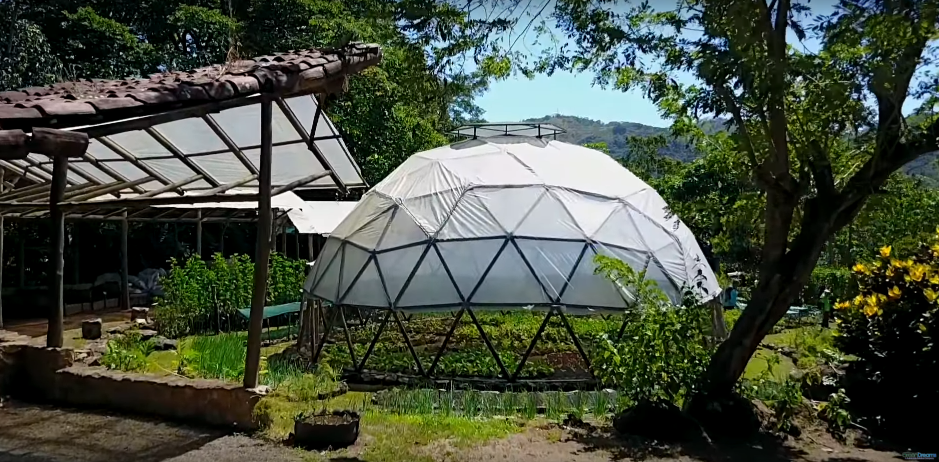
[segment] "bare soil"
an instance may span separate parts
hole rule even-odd
[[[104,413],[66,409],[7,401],[3,401],[0,411],[0,462],[121,462],[125,461],[148,462],[234,462],[303,461],[301,452],[240,435],[230,435],[223,431],[188,426],[148,419]]]
[[[354,457],[363,451],[346,452],[344,457],[304,452],[241,435],[143,418],[4,401],[0,407],[0,462],[113,462],[129,460],[144,462],[252,462],[320,460],[368,462]],[[805,430],[801,438],[782,441],[771,439],[748,441],[730,445],[697,447],[689,446],[660,446],[644,441],[619,437],[607,429],[588,426],[582,429],[549,426],[529,429],[522,433],[466,448],[456,447],[444,439],[424,446],[420,451],[433,461],[460,462],[586,462],[619,461],[676,462],[896,462],[899,454],[842,445],[817,428]],[[371,439],[364,433],[353,449],[363,449]],[[391,460],[385,455],[381,460]]]
[[[106,310],[102,310],[95,312],[83,312],[65,316],[63,323],[64,331],[76,330],[76,328],[80,333],[81,323],[86,320],[97,319],[102,319],[104,330],[122,322],[129,322],[130,318],[130,310],[122,311],[116,308]],[[11,320],[6,323],[4,328],[9,331],[35,338],[40,338],[44,339],[48,330],[48,321],[45,319],[29,319],[27,320]]]
[[[663,446],[636,439],[622,438],[604,429],[583,430],[542,428],[514,435],[460,452],[442,450],[445,456],[436,460],[471,462],[525,461],[530,462],[590,462],[613,461],[682,462],[781,462],[785,461],[818,462],[897,462],[899,454],[844,446],[825,434],[807,435],[799,439],[754,441],[702,447],[686,446]]]

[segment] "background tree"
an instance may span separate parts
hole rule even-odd
[[[788,0],[681,0],[674,11],[655,11],[647,4],[558,0],[552,17],[570,40],[524,71],[593,70],[599,83],[623,90],[642,88],[666,116],[674,119],[673,131],[681,135],[695,135],[697,115],[731,116],[736,150],[765,203],[761,208],[763,230],[756,291],[729,337],[715,353],[705,375],[707,393],[730,392],[761,340],[786,312],[808,280],[828,239],[855,219],[873,192],[880,190],[894,171],[916,157],[937,150],[938,127],[931,115],[911,125],[901,112],[908,98],[935,94],[936,83],[925,79],[920,87],[915,79],[933,63],[938,11],[936,1],[841,0],[832,15],[813,14],[805,3]],[[821,45],[817,53],[801,52],[789,44],[790,32],[801,41],[811,32]],[[681,84],[672,77],[678,71],[693,73],[699,82],[691,85]],[[802,23],[815,22],[809,30]]]
[[[0,90],[65,80],[92,78],[123,78],[167,70],[186,69],[294,49],[340,45],[351,40],[375,42],[384,46],[385,60],[380,66],[352,79],[351,89],[327,108],[371,184],[378,181],[410,153],[438,146],[446,141],[441,135],[467,119],[479,118],[481,110],[472,103],[474,96],[484,91],[493,72],[503,72],[489,57],[493,50],[489,37],[512,26],[508,20],[471,19],[468,11],[445,4],[408,0],[389,1],[369,0],[183,0],[161,1],[139,0],[54,0],[35,2],[0,1],[3,18],[13,18],[12,33],[0,33]],[[474,60],[483,64],[470,71],[466,64]]]

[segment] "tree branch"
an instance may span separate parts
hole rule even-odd
[[[831,164],[828,154],[816,139],[808,142],[810,152],[809,157],[812,175],[814,180],[818,196],[824,200],[834,199],[838,193],[835,187],[833,170]]]
[[[754,171],[758,170],[760,164],[757,160],[754,146],[748,129],[743,118],[739,105],[736,102],[725,84],[713,84],[715,90],[724,102],[729,112],[730,111],[736,125],[740,131],[744,142],[746,153],[751,164],[750,166]]]
[[[910,146],[906,149],[900,148],[904,119],[902,110],[910,85],[930,38],[928,34],[921,34],[902,50],[900,59],[890,63],[884,63],[871,75],[870,88],[875,97],[878,109],[878,120],[875,151],[870,162],[860,172],[868,172],[868,178],[873,179],[882,160],[887,162],[884,167],[888,168],[900,162],[898,167],[915,158],[917,152],[924,153],[934,149],[923,151]],[[910,30],[916,33],[923,30],[922,24],[934,24],[938,14],[935,8],[922,8],[923,17],[916,21],[912,4],[903,4],[906,8],[904,12],[910,22]],[[892,66],[895,71],[889,75],[884,76],[883,70],[885,66]],[[935,144],[934,136],[930,143]],[[894,155],[900,158],[893,159]]]

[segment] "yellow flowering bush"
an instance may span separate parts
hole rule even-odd
[[[929,371],[936,371],[939,364],[939,351],[934,347],[939,315],[939,228],[933,242],[923,245],[920,251],[911,256],[895,255],[890,245],[881,248],[875,261],[856,263],[852,268],[858,287],[858,295],[835,304],[836,344],[842,352],[858,357],[854,367],[863,380],[859,391],[849,392],[854,400],[868,406],[865,414],[879,416],[884,425],[899,433],[915,432],[919,429],[906,427],[911,409],[928,413],[939,412],[939,388]]]

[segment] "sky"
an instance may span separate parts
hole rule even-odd
[[[610,89],[605,90],[592,84],[593,75],[589,73],[577,74],[563,72],[550,76],[540,75],[531,80],[522,76],[512,77],[504,81],[494,82],[487,93],[477,98],[477,104],[485,110],[484,119],[493,122],[510,122],[556,114],[573,115],[606,122],[617,121],[635,122],[658,127],[666,127],[671,123],[659,117],[656,106],[644,98],[641,91],[633,91],[626,93]]]
[[[510,122],[556,114],[579,116],[603,122],[631,122],[667,128],[671,122],[660,117],[654,104],[645,98],[641,90],[634,90],[627,93],[611,89],[604,89],[593,85],[593,74],[589,72],[577,74],[566,72],[559,72],[550,77],[540,74],[532,80],[520,75],[492,83],[489,91],[476,99],[478,105],[485,110],[484,118],[491,122]],[[833,11],[832,0],[817,0],[811,4],[814,14],[829,14]],[[817,51],[820,43],[810,38],[800,44],[792,32],[788,40],[806,50]],[[695,79],[687,73],[673,76],[683,83],[691,83]]]

